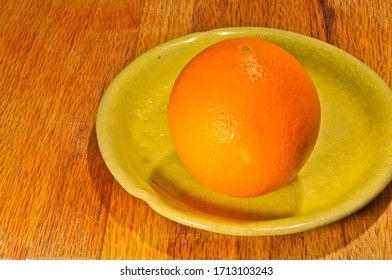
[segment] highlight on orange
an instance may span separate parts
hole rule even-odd
[[[199,181],[207,187],[219,193],[237,197],[252,197],[268,193],[286,185],[296,176],[309,157],[315,145],[318,136],[320,124],[320,104],[316,89],[310,77],[302,65],[288,52],[282,48],[265,40],[254,38],[237,38],[222,41],[208,47],[197,55],[187,64],[179,75],[172,90],[168,108],[169,127],[171,136],[177,155],[188,171]]]

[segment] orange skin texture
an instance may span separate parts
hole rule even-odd
[[[168,107],[169,126],[172,139],[177,155],[188,171],[199,181],[207,187],[222,194],[238,197],[252,197],[268,193],[285,185],[295,177],[308,159],[316,143],[320,125],[320,104],[315,86],[303,66],[287,51],[267,41],[253,38],[227,39],[211,46],[202,51],[187,64],[178,77],[173,88]]]

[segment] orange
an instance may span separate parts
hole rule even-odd
[[[315,145],[318,135],[320,123],[320,106],[317,91],[311,79],[305,69],[291,54],[275,44],[257,38],[237,38],[222,41],[208,47],[193,58],[183,69],[175,82],[169,101],[168,112],[170,133],[177,155],[186,168],[196,179],[209,188],[223,194],[239,197],[253,197],[273,191],[285,185],[296,176],[307,160]]]

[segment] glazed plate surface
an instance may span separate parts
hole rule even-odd
[[[290,234],[326,225],[354,213],[375,198],[392,180],[392,92],[385,82],[364,64],[344,51],[325,43],[299,34],[268,28],[244,27],[219,29],[201,33],[195,33],[167,42],[148,51],[129,64],[111,83],[101,100],[97,114],[96,129],[99,147],[104,160],[114,177],[130,194],[147,202],[155,211],[172,220],[193,227],[224,234],[254,236]],[[215,193],[202,185],[189,175],[177,157],[168,131],[167,107],[172,87],[179,73],[189,60],[206,47],[218,41],[236,37],[258,37],[272,42],[284,48],[296,57],[308,71],[317,88],[321,104],[321,127],[317,144],[309,160],[295,179],[288,185],[275,192],[254,198],[234,198]]]

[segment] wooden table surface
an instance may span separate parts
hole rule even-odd
[[[139,55],[162,42],[190,33],[221,27],[244,26],[272,27],[304,34],[335,45],[360,59],[376,72],[391,86],[392,80],[392,2],[388,0],[279,0],[261,1],[135,0],[131,1],[83,0],[65,1],[43,0],[0,0],[0,259],[392,259],[392,183],[375,200],[358,212],[340,221],[318,229],[292,235],[264,237],[241,237],[218,234],[188,227],[169,220],[156,213],[144,202],[130,195],[116,182],[103,161],[97,143],[95,128],[96,114],[100,99],[111,80],[129,63]]]

